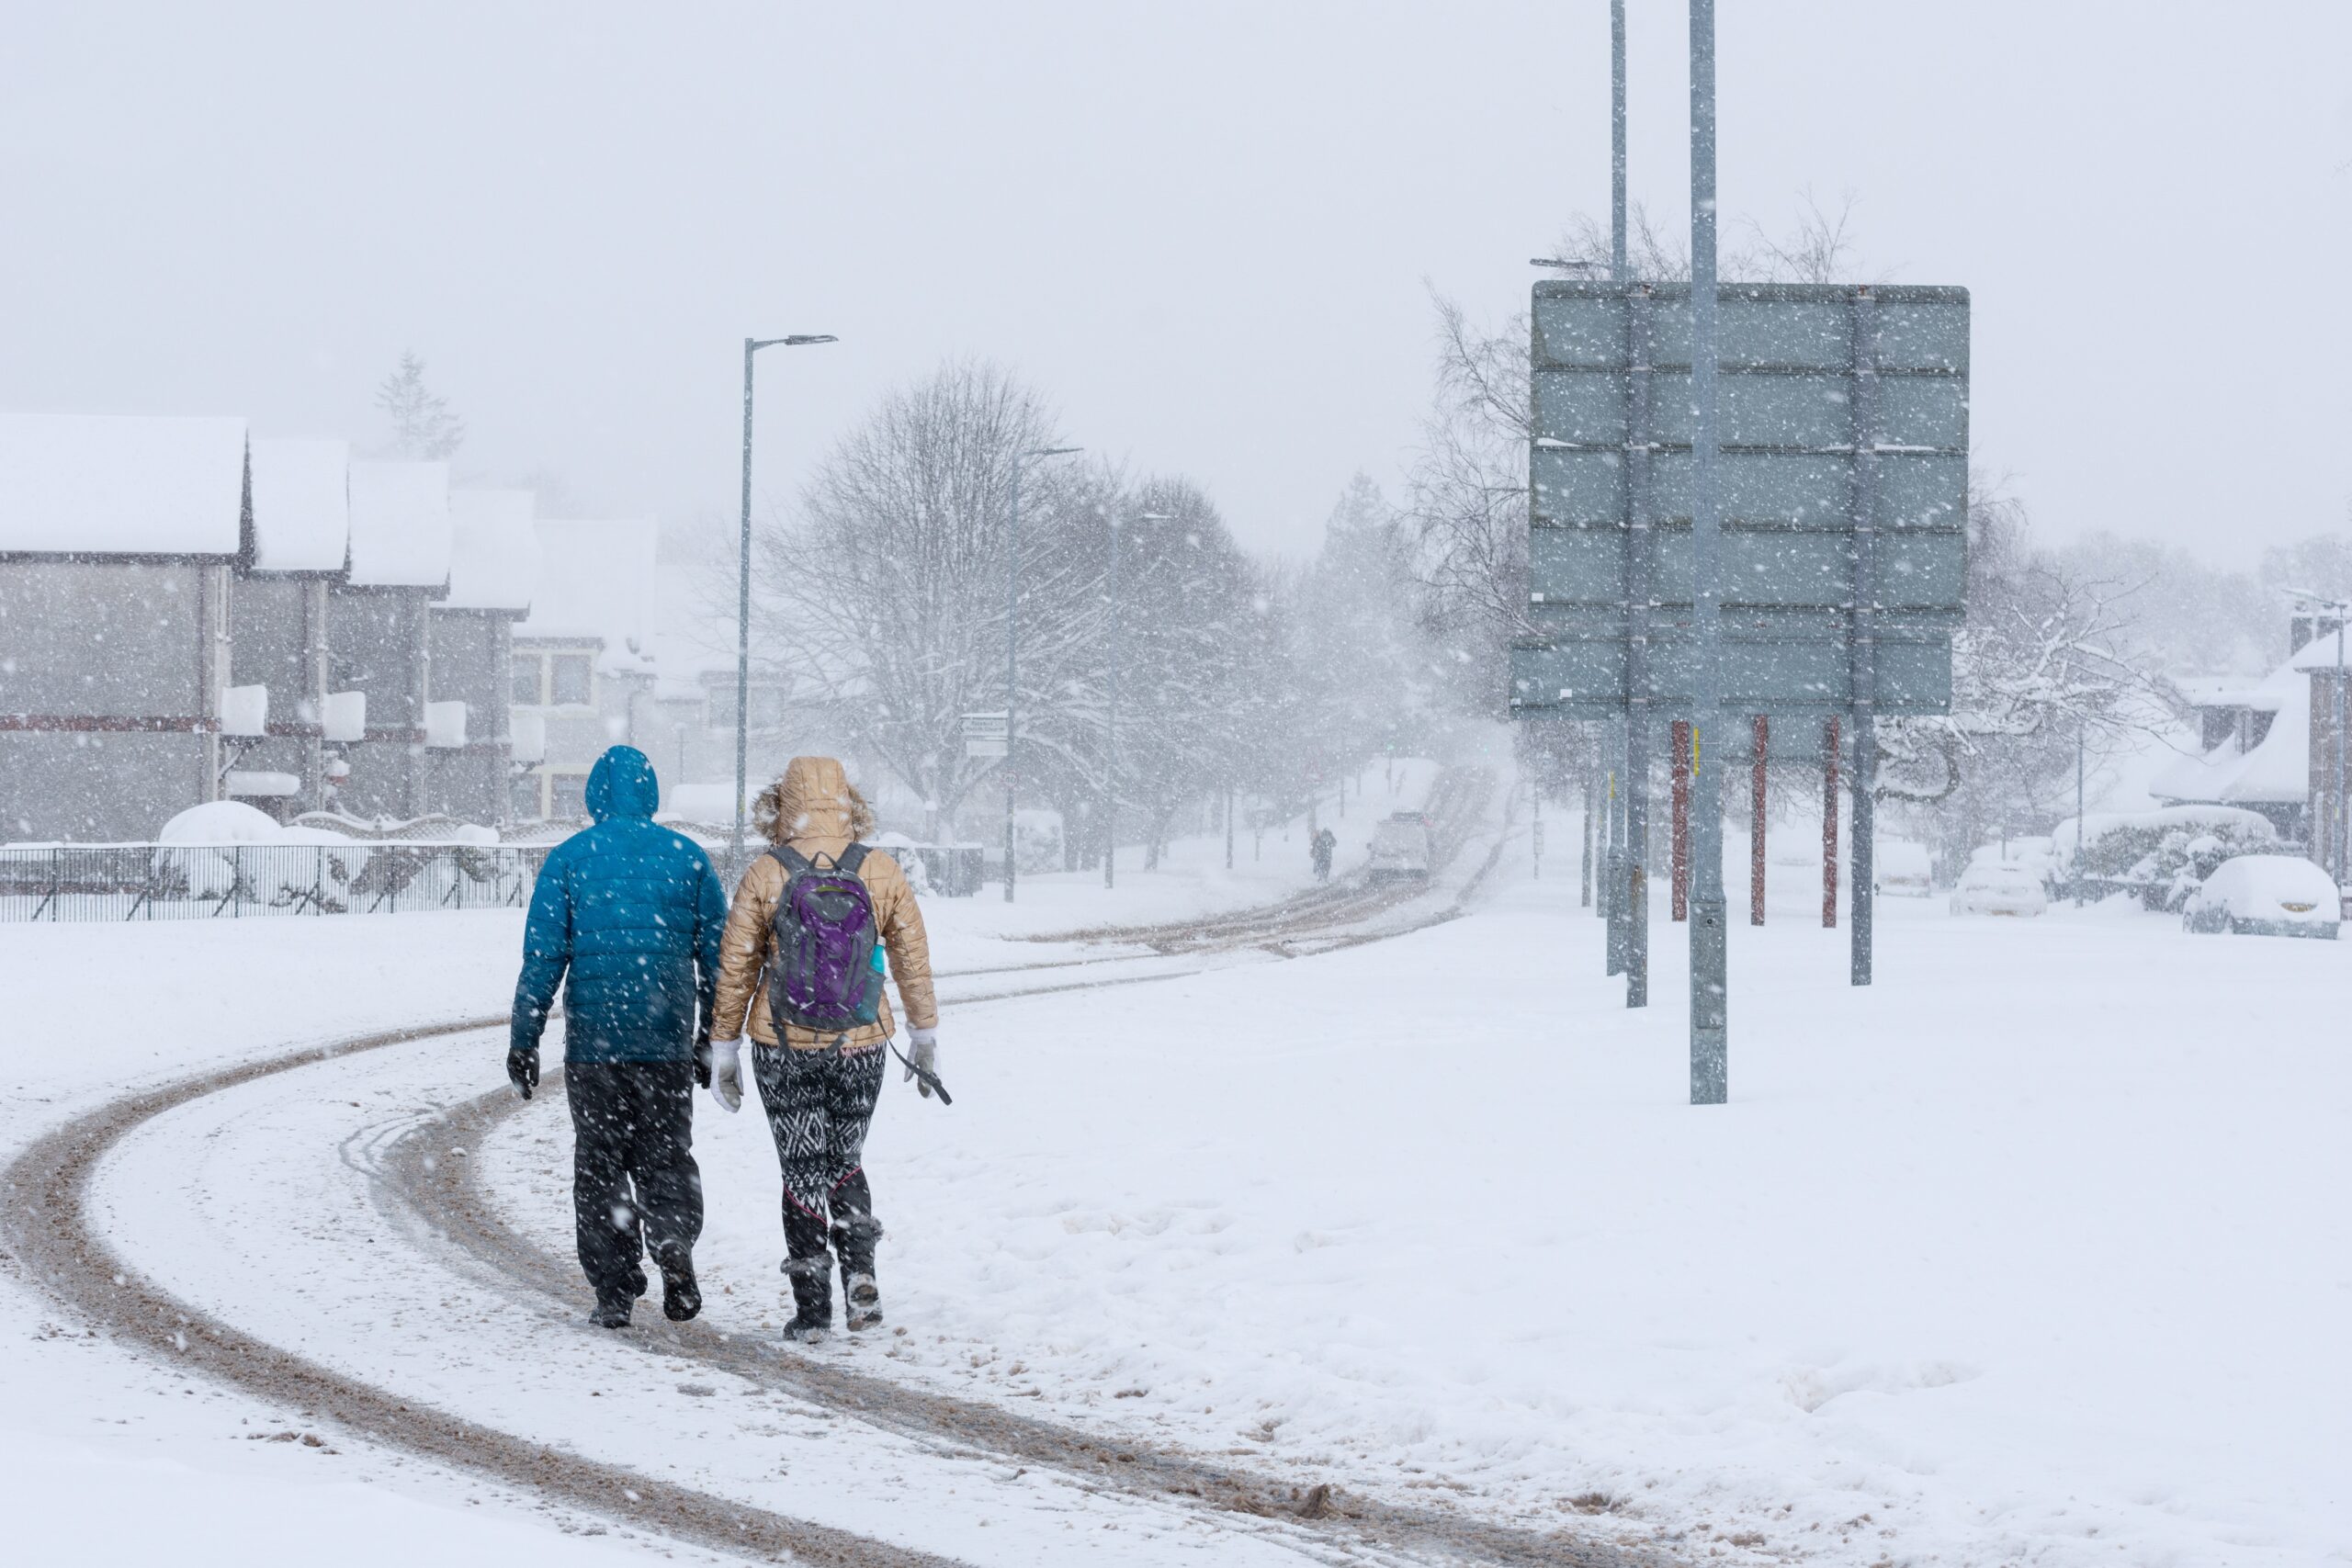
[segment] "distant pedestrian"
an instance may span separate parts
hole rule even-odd
[[[895,977],[911,1034],[910,1078],[935,1071],[937,1016],[925,931],[914,894],[895,859],[861,842],[875,830],[874,816],[834,758],[798,757],[758,799],[756,818],[773,847],[743,873],[727,922],[717,1000],[711,1088],[714,1097],[731,1112],[742,1102],[740,1037],[749,1024],[753,1071],[782,1168],[782,1218],[797,1315],[784,1332],[792,1340],[820,1339],[832,1325],[830,1262],[839,1262],[848,1329],[860,1330],[882,1322],[875,1255],[882,1233],[863,1165],[863,1145],[882,1083],[894,1021],[885,992],[885,975]]]
[[[649,1288],[639,1254],[649,1250],[663,1279],[665,1316],[680,1322],[695,1316],[701,1303],[691,1255],[703,1224],[703,1195],[691,1137],[693,1087],[709,1082],[709,1030],[726,912],[725,890],[704,851],[686,837],[653,824],[659,784],[648,758],[631,747],[613,747],[590,773],[584,798],[594,825],[557,845],[539,872],[530,908],[511,1026],[508,1076],[526,1100],[538,1081],[538,1044],[560,983],[565,1009],[565,1088],[574,1130],[574,1206],[578,1258],[595,1295],[594,1322],[611,1328],[628,1325],[634,1300]]]
[[[1310,850],[1314,874],[1318,881],[1328,881],[1331,872],[1337,840],[1334,832],[1329,827],[1322,827],[1315,832],[1310,841]]]

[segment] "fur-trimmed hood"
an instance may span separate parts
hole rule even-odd
[[[831,757],[802,757],[792,758],[782,776],[762,792],[754,806],[754,823],[769,842],[777,844],[802,840],[861,840],[871,836],[877,825],[870,806],[849,781],[842,762]]]

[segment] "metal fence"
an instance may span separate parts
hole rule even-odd
[[[324,845],[73,845],[0,848],[0,923],[221,919],[526,907],[548,847],[390,842]]]

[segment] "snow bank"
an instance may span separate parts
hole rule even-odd
[[[0,413],[0,551],[193,556],[232,559],[242,548],[247,425],[243,419]]]

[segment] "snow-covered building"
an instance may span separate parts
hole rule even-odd
[[[2261,679],[2200,678],[2176,682],[2196,713],[2201,750],[2180,758],[2154,774],[2147,793],[2166,804],[2214,804],[2251,808],[2268,819],[2283,839],[2324,851],[2333,837],[2331,827],[2342,810],[2335,776],[2335,715],[2339,684],[2347,678],[2337,667],[2337,640],[2332,622],[2316,637],[2308,620],[2297,626],[2298,646],[2289,660]]]
[[[425,808],[473,822],[496,822],[509,818],[514,750],[509,706],[514,626],[530,612],[541,570],[540,549],[534,522],[536,497],[527,490],[453,490],[447,498],[453,524],[447,593],[429,609],[430,646],[424,792]]]
[[[427,749],[435,738],[428,730],[430,606],[447,595],[454,536],[447,464],[437,462],[366,461],[349,465],[349,570],[329,593],[329,684],[334,692],[359,694],[358,700],[337,705],[336,722],[346,774],[338,784],[336,807],[353,815],[408,818],[426,812]]]
[[[539,761],[526,772],[518,767],[513,807],[514,816],[567,823],[585,818],[584,781],[597,756],[611,744],[636,744],[660,761],[658,742],[647,706],[657,673],[651,641],[656,594],[656,524],[650,519],[628,520],[540,520],[535,526],[542,564],[528,616],[514,627],[509,689],[518,728],[538,743]]]
[[[24,840],[140,839],[185,806],[220,797],[223,785],[223,700],[229,682],[231,582],[254,552],[246,422],[226,418],[0,413],[0,836]]]
[[[345,579],[349,551],[348,444],[339,439],[254,439],[251,443],[253,519],[251,556],[231,585],[229,614],[229,693],[223,697],[225,765],[222,790],[282,818],[327,806],[328,589]]]

